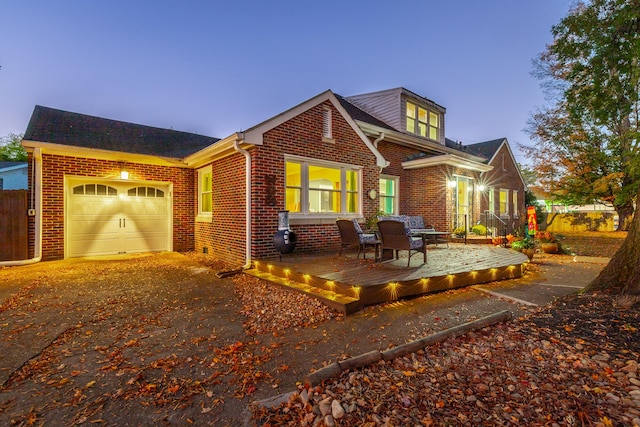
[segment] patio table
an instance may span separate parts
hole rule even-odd
[[[447,249],[448,247],[448,238],[450,234],[449,232],[438,231],[431,229],[411,229],[410,232],[413,235],[417,236],[421,236],[424,244],[426,245],[428,242],[428,238],[431,236],[435,237],[435,242],[437,248],[438,245],[438,238],[440,237],[446,239]]]

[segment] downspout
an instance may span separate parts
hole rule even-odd
[[[42,157],[41,148],[35,148],[33,152],[32,159],[33,163],[32,170],[33,175],[32,184],[34,194],[30,208],[35,210],[34,239],[34,257],[30,259],[11,261],[4,261],[0,262],[0,267],[11,266],[18,266],[32,264],[39,262],[42,256],[42,211],[41,207],[42,197]]]
[[[384,132],[380,132],[379,136],[373,141],[373,144],[376,149],[377,150],[379,142],[380,142],[385,138],[385,134]],[[383,170],[383,167],[379,167],[377,172],[381,174]]]
[[[234,142],[234,149],[245,156],[246,180],[246,215],[245,219],[246,227],[246,235],[245,252],[246,250],[245,265],[241,268],[246,269],[251,268],[251,251],[252,247],[251,242],[251,235],[252,231],[251,224],[251,213],[252,209],[251,198],[251,157],[250,153],[239,146],[240,139],[236,139]]]
[[[373,142],[374,147],[377,149],[378,147],[379,142],[383,140],[385,137],[385,133],[383,132],[381,132],[379,136]]]

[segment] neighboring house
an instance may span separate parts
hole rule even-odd
[[[493,167],[489,158],[446,146],[444,108],[405,89],[396,89],[345,98],[327,91],[253,127],[221,139],[115,121],[36,106],[22,142],[35,166],[34,185],[33,252],[46,260],[89,255],[157,250],[206,252],[229,262],[249,262],[277,256],[272,239],[278,228],[278,212],[288,209],[291,229],[297,234],[296,252],[339,250],[339,237],[335,221],[337,217],[353,217],[362,221],[378,212],[424,216],[426,222],[442,230],[451,230],[465,213],[470,224],[480,217],[482,192],[476,189]]]
[[[9,190],[28,189],[28,166],[27,162],[0,161],[0,190]]]

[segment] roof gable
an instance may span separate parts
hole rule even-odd
[[[315,106],[327,101],[331,103],[347,122],[352,129],[375,156],[376,160],[377,166],[382,167],[388,166],[388,162],[377,149],[356,123],[354,119],[331,90],[328,90],[286,111],[247,130],[242,133],[243,142],[254,145],[263,145],[263,137],[265,133],[304,112]]]
[[[34,110],[24,136],[24,140],[56,144],[68,146],[176,158],[182,158],[207,146],[216,143],[220,139],[195,134],[113,120],[50,108],[37,105]]]

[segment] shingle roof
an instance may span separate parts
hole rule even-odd
[[[35,108],[24,136],[25,140],[44,142],[72,146],[176,158],[183,158],[219,141],[218,138],[124,122],[81,114],[45,107],[37,105]]]
[[[378,119],[356,106],[347,101],[345,98],[339,95],[335,94],[338,100],[353,119],[359,121],[367,123],[383,128],[396,131],[393,127]]]
[[[8,168],[13,167],[25,165],[27,165],[27,162],[7,161],[0,161],[0,169]]]
[[[505,140],[505,138],[502,138],[464,146],[468,153],[483,157],[489,160],[492,158]]]

